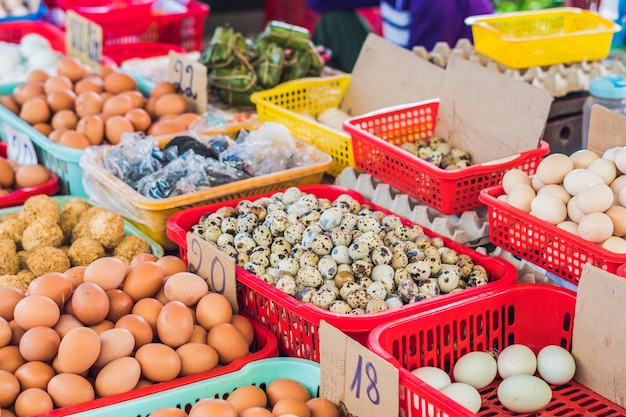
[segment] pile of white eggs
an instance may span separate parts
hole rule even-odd
[[[44,37],[35,33],[28,33],[23,36],[19,44],[0,41],[0,55],[2,58],[2,65],[0,65],[0,84],[5,84],[24,81],[27,75],[32,71],[37,69],[44,70],[51,75],[56,75],[56,63],[60,60],[63,55],[59,52],[52,49],[49,41]]]
[[[551,384],[556,386],[566,384],[573,378],[576,368],[574,359],[570,352],[558,345],[545,345],[536,356],[532,349],[523,344],[512,344],[503,349],[495,358],[493,354],[481,351],[468,352],[459,358],[452,369],[452,378],[443,370],[437,367],[427,366],[414,369],[412,374],[459,404],[475,413],[481,409],[482,401],[479,390],[489,386],[497,377],[501,378],[497,388],[498,401],[510,411],[521,413],[531,413],[546,407],[552,398]],[[434,414],[431,408],[427,414]]]
[[[590,150],[582,149],[569,155],[558,153],[550,154],[541,161],[532,177],[518,169],[507,171],[502,180],[504,193],[497,198],[527,213],[586,240],[599,245],[611,252],[621,254],[626,253],[626,159],[626,146],[609,148],[602,155]]]

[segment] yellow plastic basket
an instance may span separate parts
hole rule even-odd
[[[331,128],[313,119],[319,114],[326,109],[339,107],[351,79],[350,75],[339,75],[330,77],[314,78],[305,78],[283,83],[273,88],[252,94],[251,100],[256,106],[259,121],[273,121],[285,125],[299,139],[332,156],[333,164],[327,172],[334,176],[340,174],[345,167],[354,166],[354,162],[351,137],[348,133]]]
[[[621,30],[620,26],[594,12],[577,8],[563,7],[543,10],[472,16],[465,19],[466,25],[471,25],[476,51],[510,68],[524,68],[573,62],[597,60],[605,58],[609,54],[613,33]]]

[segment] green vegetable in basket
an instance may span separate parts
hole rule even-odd
[[[285,51],[275,44],[269,44],[260,55],[257,65],[255,67],[257,75],[258,83],[264,87],[269,88],[273,87],[281,81],[285,56]]]
[[[200,62],[210,68],[226,67],[232,63],[234,57],[233,50],[237,43],[234,30],[227,22],[224,26],[219,26],[215,28],[211,41],[208,47],[201,55]]]
[[[270,21],[267,25],[263,33],[258,38],[275,43],[282,47],[297,50],[306,50],[311,42],[310,33],[307,29],[299,26],[293,25],[278,21]]]

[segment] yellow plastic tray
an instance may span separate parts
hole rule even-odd
[[[229,183],[204,190],[162,199],[157,199],[144,196],[103,167],[102,163],[103,151],[86,153],[82,156],[79,163],[83,170],[83,183],[88,196],[99,205],[122,214],[143,233],[162,245],[165,250],[174,250],[178,246],[168,238],[166,234],[168,217],[185,208],[233,199],[273,191],[292,186],[320,183],[324,173],[332,164],[332,157],[296,139],[297,146],[304,152],[308,152],[312,163],[308,165]],[[164,147],[174,136],[158,140],[159,146]]]
[[[313,78],[305,78],[283,83],[273,88],[251,94],[251,100],[256,106],[259,121],[274,121],[284,125],[297,137],[307,143],[332,156],[333,163],[328,173],[335,176],[341,173],[343,169],[349,166],[354,166],[354,161],[351,137],[348,133],[331,128],[313,119],[320,113],[325,110],[339,107],[351,79],[350,75],[340,75],[331,77]]]
[[[528,11],[472,16],[465,19],[465,23],[471,26],[476,51],[510,68],[524,68],[574,62],[604,59],[609,54],[613,34],[621,29],[620,26],[594,12],[577,8],[562,7],[536,11]]]

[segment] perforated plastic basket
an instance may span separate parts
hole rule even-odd
[[[471,16],[464,21],[471,26],[476,51],[511,68],[523,68],[581,61],[585,60],[589,61],[603,59],[609,54],[613,33],[621,30],[620,26],[594,12],[577,8],[554,8],[538,11],[529,11],[505,13],[490,15]]]
[[[273,88],[251,94],[251,100],[256,106],[259,121],[272,121],[280,123],[287,127],[300,139],[316,147],[320,150],[332,156],[334,163],[328,171],[331,175],[338,175],[346,167],[354,165],[352,142],[348,133],[331,128],[311,118],[330,108],[338,108],[342,100],[351,78],[348,74],[330,77],[316,78],[305,78],[283,83]]]
[[[44,414],[49,417],[57,417],[78,414],[88,416],[110,416],[114,415],[127,416],[146,416],[156,409],[167,405],[192,404],[199,399],[198,392],[203,392],[203,395],[214,395],[204,391],[197,391],[203,387],[220,388],[226,390],[221,392],[228,393],[234,389],[224,385],[230,376],[250,364],[276,357],[278,353],[277,343],[275,335],[255,320],[251,320],[254,330],[254,339],[251,349],[251,353],[230,363],[205,372],[177,378],[170,381],[162,382],[120,394],[100,398],[80,404],[59,408]],[[267,372],[265,376],[269,377],[271,373]],[[285,373],[292,372],[285,369]]]
[[[286,355],[319,361],[319,341],[318,330],[320,321],[324,320],[346,333],[356,340],[364,344],[370,331],[378,325],[409,314],[456,301],[484,291],[491,287],[510,286],[516,282],[517,272],[511,264],[499,258],[490,258],[442,236],[445,245],[461,254],[468,254],[476,263],[485,267],[490,277],[490,282],[483,286],[467,289],[456,293],[437,296],[423,301],[376,313],[361,315],[349,315],[327,311],[289,296],[240,267],[236,267],[238,303],[240,310],[263,323],[274,331],[278,337],[279,349]],[[168,221],[168,235],[180,248],[180,257],[186,260],[187,250],[186,235],[205,212],[213,212],[223,206],[235,207],[241,199],[187,209],[172,215]],[[359,202],[370,204],[374,210],[390,213],[385,209],[366,202],[360,194],[345,188],[329,185],[299,186],[303,192],[333,201],[341,194],[349,194]],[[263,196],[269,196],[274,193],[265,193],[247,198],[252,201]],[[423,229],[428,236],[440,236],[431,231]],[[413,224],[407,220],[403,220],[405,224]]]
[[[585,240],[551,224],[535,217],[496,198],[504,193],[502,186],[494,186],[481,191],[480,200],[488,207],[489,238],[492,243],[556,275],[573,284],[578,284],[582,273],[583,264],[588,263],[612,273],[616,273],[619,267],[626,263],[626,254],[618,254],[607,250],[598,245]]]
[[[520,416],[549,416],[572,417],[591,416],[602,417],[626,415],[626,411],[575,381],[559,386],[551,386],[553,393],[551,402],[543,409],[535,413],[525,414],[513,413],[502,406],[497,398],[497,386],[501,380],[498,376],[492,384],[480,390],[483,405],[477,415],[450,400],[437,390],[418,379],[410,371],[423,366],[436,366],[450,373],[460,356],[473,351],[484,351],[497,352],[514,343],[525,344],[537,354],[542,347],[549,344],[559,345],[571,351],[576,295],[571,291],[551,284],[518,284],[511,287],[496,289],[444,307],[405,317],[374,329],[368,339],[368,348],[399,368],[400,399],[400,416],[446,416],[464,417],[513,415]]]
[[[208,379],[161,391],[157,393],[149,392],[134,399],[75,414],[76,416],[86,417],[132,416],[145,417],[162,407],[177,407],[188,412],[197,401],[204,398],[215,398],[224,399],[238,387],[248,385],[255,385],[265,390],[270,383],[276,379],[287,378],[300,382],[307,388],[312,396],[318,396],[320,384],[320,369],[317,363],[303,359],[282,357],[261,359],[247,364],[237,371],[221,375]]]
[[[355,167],[369,174],[445,214],[453,214],[469,210],[481,205],[478,198],[481,190],[500,183],[505,172],[514,168],[519,168],[530,175],[534,173],[541,157],[549,153],[549,143],[542,141],[538,147],[498,161],[472,165],[466,168],[454,170],[444,170],[400,148],[401,144],[421,139],[428,140],[434,134],[439,104],[437,99],[385,109],[349,119],[344,123],[344,129],[350,133],[353,146]]]

